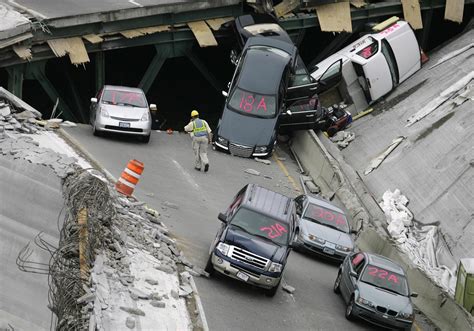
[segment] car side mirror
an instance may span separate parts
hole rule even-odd
[[[350,276],[353,277],[357,278],[358,276],[358,274],[354,271],[350,271]]]
[[[218,218],[220,221],[225,222],[227,221],[227,216],[223,213],[219,213]]]
[[[156,104],[150,104],[150,106],[149,107],[151,111],[156,111],[157,109],[157,108]]]
[[[229,94],[225,91],[222,91],[222,95],[225,97],[229,96],[227,95]]]
[[[230,88],[230,82],[231,84],[230,80],[227,84],[227,88]]]
[[[410,297],[414,297],[414,298],[418,297],[418,293],[416,292],[412,292],[410,295]]]
[[[93,103],[97,103],[98,102],[97,98],[93,97],[89,100]]]

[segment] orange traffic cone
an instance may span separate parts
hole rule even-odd
[[[127,164],[127,166],[122,173],[116,184],[116,190],[121,193],[127,196],[131,196],[139,180],[144,169],[144,164],[141,162],[134,159]]]

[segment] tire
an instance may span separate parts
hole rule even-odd
[[[333,126],[331,128],[330,126],[327,130],[327,133],[329,137],[333,137],[338,131],[337,127]]]
[[[150,139],[150,136],[152,135],[148,135],[146,136],[142,136],[141,141],[144,143],[149,143]]]
[[[339,272],[335,281],[333,288],[334,293],[339,294],[340,294],[340,283],[342,276],[341,272]]]
[[[274,287],[270,289],[266,289],[265,291],[265,295],[268,297],[274,297],[278,290],[280,284],[280,280],[277,285]]]
[[[299,251],[301,247],[301,243],[298,241],[299,235],[299,230],[298,228],[295,232],[295,236],[293,240],[293,244],[294,248],[295,251]]]
[[[206,272],[211,276],[213,275],[215,271],[212,263],[212,255],[210,255],[208,259],[207,263],[204,270]]]
[[[92,132],[94,136],[99,137],[101,136],[101,132],[96,129],[95,122],[92,126]]]
[[[346,319],[349,320],[354,320],[353,310],[354,302],[354,297],[352,296],[346,308],[345,315]]]

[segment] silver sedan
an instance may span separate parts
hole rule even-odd
[[[156,111],[156,104],[150,104],[149,106],[144,93],[140,88],[135,88],[119,86],[105,85],[98,93],[96,97],[91,98],[90,115],[90,121],[94,135],[99,135],[104,132],[113,132],[139,136],[145,143],[149,142],[152,122],[150,111]]]
[[[325,200],[307,195],[299,195],[295,200],[298,218],[296,233],[294,239],[294,244],[297,249],[308,251],[334,260],[342,262],[347,255],[354,250],[354,242],[351,236],[351,230],[344,211]]]

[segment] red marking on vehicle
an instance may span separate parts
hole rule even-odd
[[[312,209],[312,217],[314,217],[322,219],[331,222],[335,222],[337,226],[338,225],[344,225],[346,224],[344,219],[342,215],[338,214],[336,214],[328,210],[321,208],[317,207]]]
[[[368,274],[374,277],[376,277],[387,280],[394,283],[399,283],[398,277],[394,274],[393,273],[389,273],[388,271],[383,269],[379,269],[375,267],[371,266],[369,266],[368,269]],[[388,274],[388,278],[387,276]]]
[[[265,112],[267,111],[266,102],[265,104],[265,99],[266,98],[262,97],[258,105],[256,110],[258,111],[261,108],[263,108]]]
[[[254,96],[250,94],[242,93],[241,100],[239,106],[239,108],[248,113],[255,111],[255,112],[262,108],[266,113],[267,109],[267,106],[265,101],[265,97],[262,96],[255,109],[254,110],[255,101],[256,101]]]
[[[359,254],[355,257],[354,258],[352,262],[352,265],[355,266],[359,264],[363,259],[364,258],[363,254]]]
[[[283,235],[283,233],[287,233],[287,229],[280,224],[276,223],[277,224],[272,225],[269,227],[262,227],[261,226],[260,231],[265,232],[268,238],[273,239],[279,237]]]
[[[398,23],[391,26],[387,27],[387,28],[380,32],[381,35],[386,34],[384,35],[389,34],[394,31],[400,27],[401,26]]]

